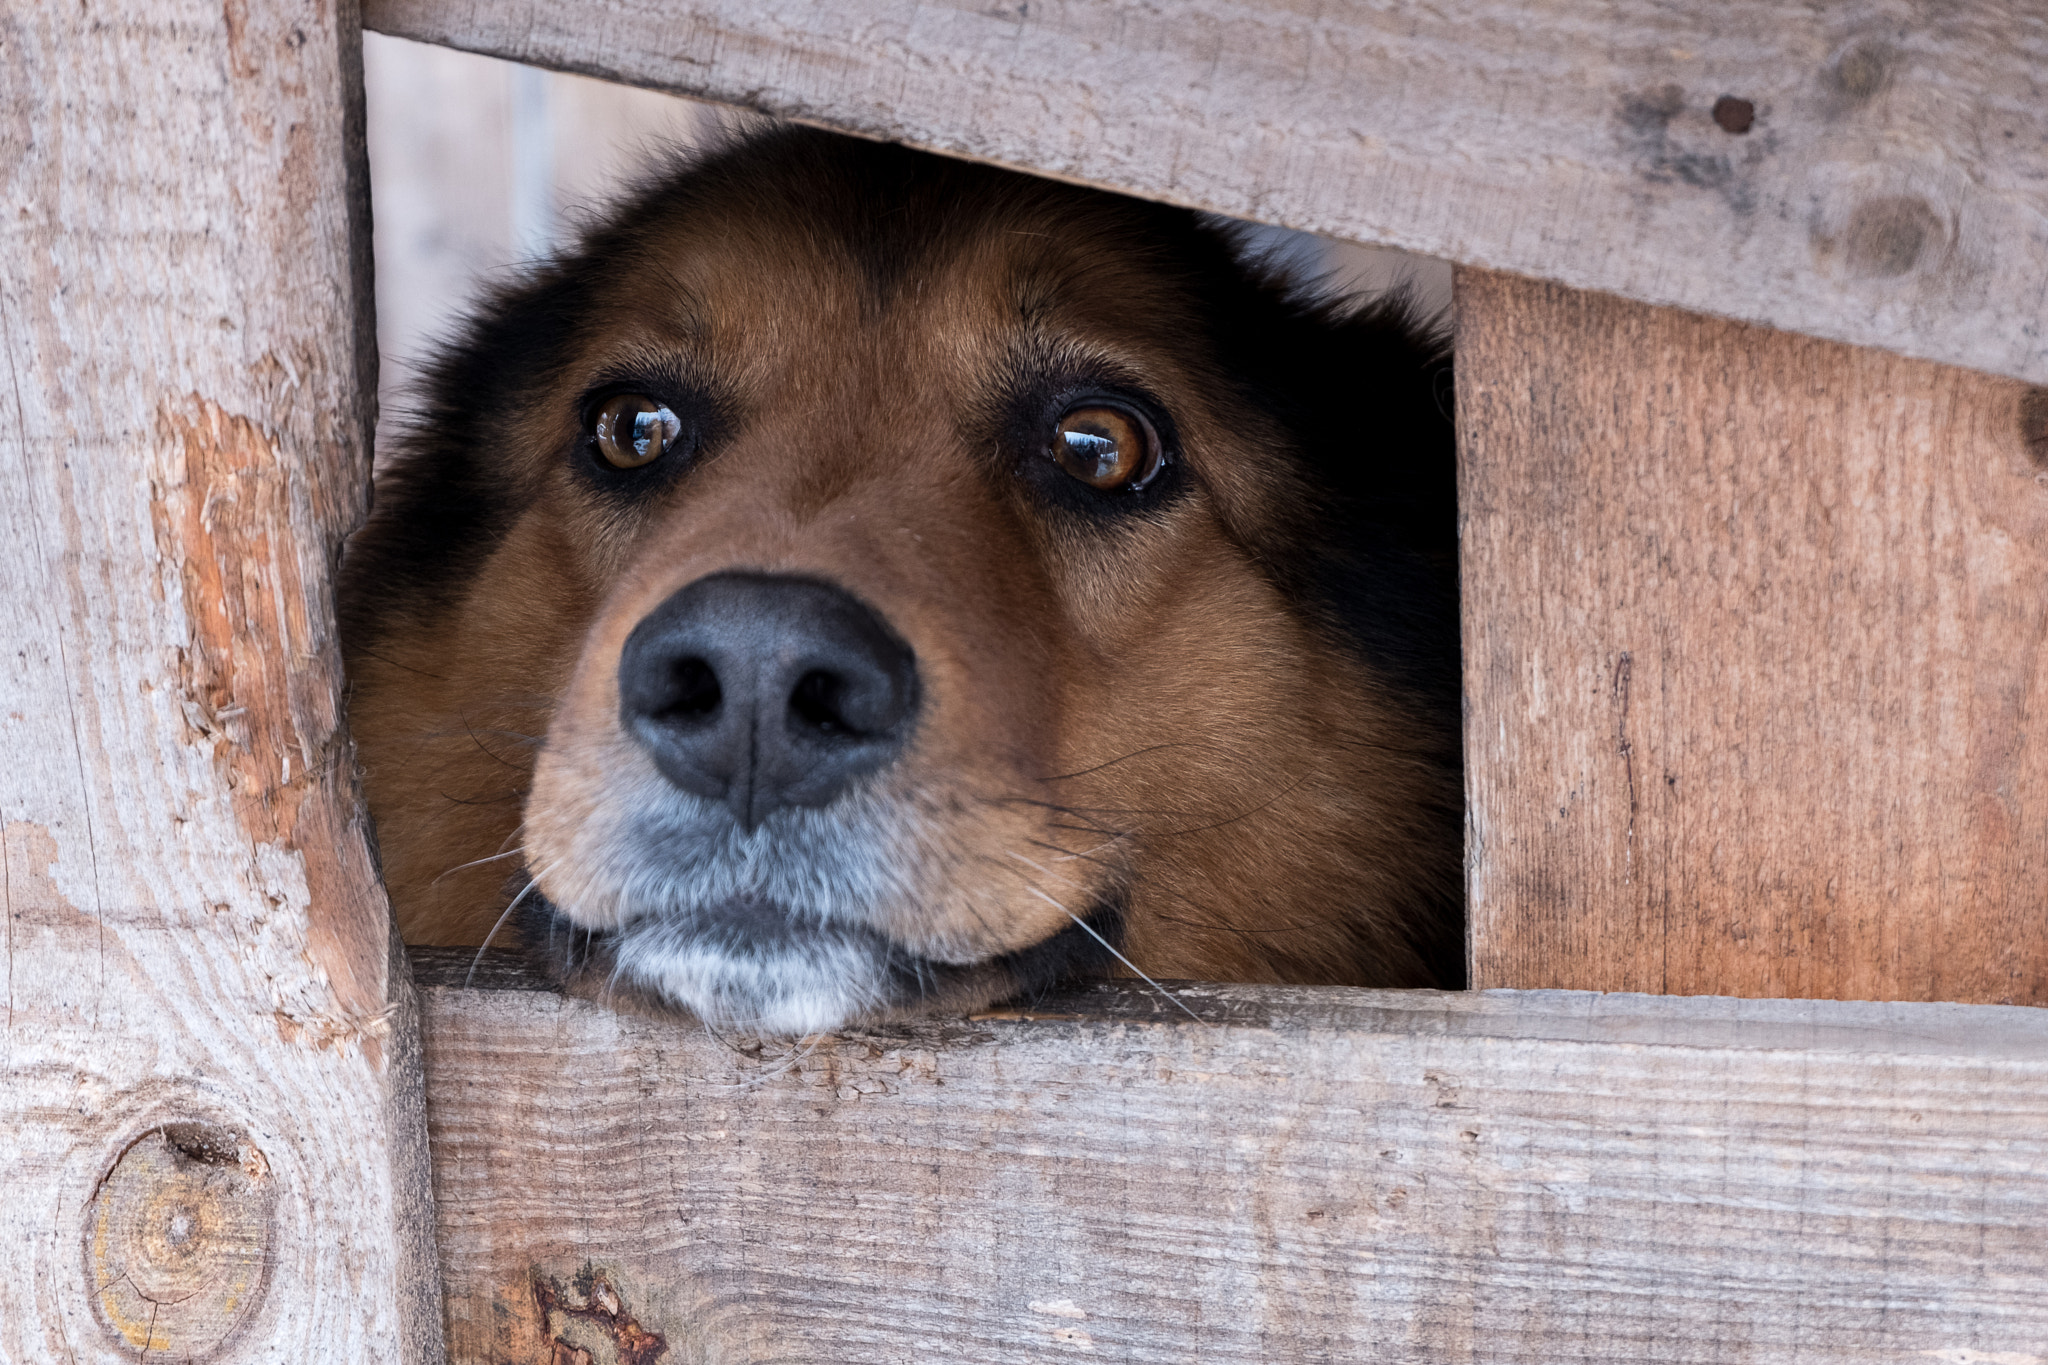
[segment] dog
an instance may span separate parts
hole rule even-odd
[[[400,930],[414,944],[479,944],[500,924],[546,954],[572,990],[766,1033],[807,1033],[924,1012],[972,1010],[1090,973],[1280,983],[1458,987],[1463,981],[1455,476],[1447,343],[1400,297],[1343,301],[1260,262],[1231,227],[1191,211],[823,132],[784,128],[739,137],[653,176],[558,257],[490,296],[429,369],[421,405],[346,555],[340,590],[353,731]]]

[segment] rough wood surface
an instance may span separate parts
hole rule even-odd
[[[1988,1362],[2041,1365],[2048,1336],[2048,1012],[1994,1007],[1192,986],[1179,988],[1204,1027],[1138,985],[1108,984],[1015,1013],[758,1048],[564,999],[493,968],[462,989],[468,954],[419,949],[436,1181],[453,1359],[676,1361],[988,1362],[1593,1362]]]
[[[1470,891],[1476,982],[1482,986],[2048,1005],[2048,452],[2025,435],[2040,394],[2010,381],[1494,275],[1462,272],[1458,318]]]
[[[361,823],[341,712],[329,582],[337,541],[364,510],[372,384],[354,8],[119,1],[9,7],[0,20],[0,479],[0,887],[5,913],[5,1023],[0,1042],[0,1361],[181,1361],[350,1362],[439,1359],[438,1311],[412,998]]]
[[[384,32],[694,95],[1218,211],[2048,382],[2048,11],[1998,0],[1861,0],[1803,8],[1753,0],[1706,4],[1467,0],[1427,6],[1239,0],[1134,5],[1118,0],[607,0],[566,6],[519,0],[367,0],[366,22]]]

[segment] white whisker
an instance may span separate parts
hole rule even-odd
[[[526,886],[512,899],[481,943],[465,977],[465,989],[473,982],[474,973],[491,941],[507,921],[515,909],[537,885],[539,877],[547,870],[552,870],[552,863],[549,868],[532,874]]]
[[[1127,836],[1117,835],[1109,838],[1089,849],[1079,852],[1062,852],[1054,861],[1063,862],[1088,860],[1122,842]]]
[[[438,884],[442,879],[459,871],[508,858],[522,855],[525,851],[523,846],[451,867],[433,879],[433,884]]]
[[[1208,1022],[1204,1020],[1177,997],[1140,969],[1091,925],[1062,904],[1036,887],[1027,884],[1026,888],[1028,892],[1058,909],[1141,979],[1198,1023],[1208,1027]],[[1037,867],[1031,860],[1013,852],[1012,856],[1032,866]]]

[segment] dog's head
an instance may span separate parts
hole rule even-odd
[[[1444,359],[1396,305],[1350,312],[1300,301],[1239,258],[1231,235],[1183,211],[823,134],[787,130],[738,143],[645,188],[568,255],[492,301],[432,372],[427,405],[350,554],[343,591],[358,737],[401,924],[414,941],[477,942],[507,903],[505,854],[531,873],[519,911],[570,967],[613,988],[731,1023],[795,1032],[920,1008],[972,1006],[1122,958],[1151,975],[1408,985],[1455,977],[1458,834],[1454,532]]]

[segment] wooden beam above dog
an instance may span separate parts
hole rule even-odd
[[[1591,8],[1540,0],[1462,0],[1437,6],[1315,6],[1199,0],[1157,8],[1111,2],[934,4],[929,0],[614,0],[552,7],[523,0],[367,0],[365,24],[386,33],[707,99],[1235,215],[2048,383],[2048,25],[2030,8],[1986,0],[1788,7],[1758,0],[1696,6],[1631,0]]]
[[[1694,1362],[2038,1361],[2048,1334],[2048,1269],[2038,1238],[2048,1213],[2048,1013],[2017,1008],[1176,985],[1199,1024],[1138,983],[1105,983],[1018,1011],[764,1046],[565,999],[493,956],[466,989],[467,951],[415,950],[424,1002],[432,1141],[453,1360],[599,1359],[1040,1362],[1065,1358],[1143,1361]]]

